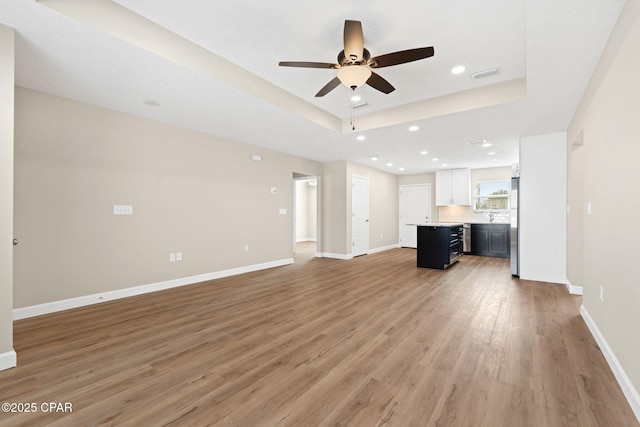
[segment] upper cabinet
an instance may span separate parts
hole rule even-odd
[[[470,176],[470,169],[466,168],[464,169],[457,169],[436,171],[436,206],[461,205],[471,205]]]

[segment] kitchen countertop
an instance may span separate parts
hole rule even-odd
[[[475,221],[471,222],[465,222],[465,224],[492,224],[503,225],[507,225],[512,224],[509,222],[499,222],[495,221],[491,222],[487,221],[486,222],[478,221]]]
[[[509,225],[509,222],[493,222],[485,221],[487,222],[477,221],[473,221],[471,222],[436,222],[417,224],[405,224],[411,226],[421,226],[442,227],[461,226],[465,224],[490,224],[505,225]]]
[[[510,224],[510,222],[500,221],[495,221],[491,222],[487,220],[488,221],[481,221],[476,220],[472,221],[454,222],[448,223],[450,222],[440,222],[437,224],[454,224],[452,225],[461,224]]]
[[[411,225],[422,226],[441,227],[463,226],[463,223],[454,223],[438,222],[433,222],[435,223],[414,224],[408,224]]]
[[[474,222],[469,222],[465,224],[491,224],[504,225],[508,225],[511,223],[509,222],[499,222],[495,221],[491,222],[487,221],[486,222],[480,221],[472,221]]]

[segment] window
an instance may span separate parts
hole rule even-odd
[[[509,210],[510,181],[481,181],[474,183],[474,210],[484,211],[485,210]]]

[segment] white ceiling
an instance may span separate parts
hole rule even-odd
[[[392,4],[381,0],[303,2],[292,0],[265,2],[245,0],[117,0],[115,4],[107,0],[2,0],[0,22],[17,30],[16,83],[25,87],[321,161],[350,160],[399,174],[420,173],[444,168],[504,166],[516,162],[519,137],[566,130],[625,0],[431,0],[398,0]],[[354,110],[355,132],[351,128],[350,89],[340,86],[321,99],[313,95],[335,76],[335,70],[278,67],[279,60],[333,62],[341,48],[344,19],[362,20],[365,44],[372,56],[417,47],[434,46],[434,58],[375,70],[397,88],[387,96],[367,86],[356,89],[368,106]],[[501,74],[474,82],[468,73],[499,65]],[[487,139],[493,147],[471,146],[466,142]],[[465,65],[467,72],[456,76],[449,72],[456,65]],[[138,21],[133,12],[158,25]],[[418,132],[408,132],[409,125],[419,125]]]

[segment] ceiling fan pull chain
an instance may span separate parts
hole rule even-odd
[[[354,114],[354,105],[352,101],[351,106],[351,119],[352,131],[355,131]]]

